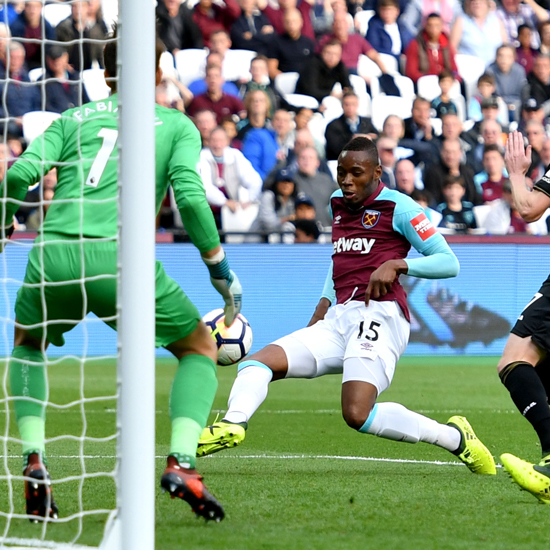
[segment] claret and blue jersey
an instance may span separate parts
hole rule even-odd
[[[331,197],[330,205],[333,218],[332,234],[333,250],[333,280],[338,304],[351,300],[363,300],[371,274],[386,261],[394,259],[406,259],[411,246],[426,257],[407,261],[409,275],[426,278],[443,278],[457,276],[459,269],[458,261],[441,234],[436,231],[420,206],[409,197],[399,192],[388,189],[381,182],[375,192],[357,209],[352,209],[347,206],[341,190],[336,191]],[[397,301],[408,320],[409,317],[405,292],[397,278],[390,292],[378,299],[380,301]]]

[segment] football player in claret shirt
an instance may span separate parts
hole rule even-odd
[[[108,80],[114,93],[109,98],[66,111],[26,151],[10,169],[1,187],[3,236],[8,236],[13,217],[29,186],[39,181],[53,166],[57,166],[58,180],[53,201],[48,210],[39,235],[30,253],[24,283],[17,295],[15,341],[9,367],[10,389],[23,448],[27,513],[32,521],[45,516],[57,517],[57,507],[52,497],[50,478],[45,466],[45,412],[47,399],[46,350],[49,344],[64,346],[64,333],[70,331],[91,311],[116,329],[118,190],[117,170],[118,104],[115,82]],[[170,451],[161,484],[171,495],[187,501],[198,515],[219,521],[225,516],[222,506],[205,488],[194,466],[198,439],[207,421],[217,387],[216,369],[217,349],[198,311],[176,282],[166,274],[161,263],[156,262],[156,345],[168,349],[179,361],[170,396],[172,431]],[[239,312],[242,292],[237,276],[229,268],[197,168],[201,146],[200,136],[193,123],[178,111],[156,105],[156,140],[156,206],[157,212],[171,184],[185,226],[209,271],[213,286],[221,293],[226,305],[226,322],[230,323]],[[104,48],[106,77],[117,75],[117,41],[113,40]],[[157,41],[156,54],[156,83],[163,77],[159,62],[164,46]]]
[[[244,438],[248,421],[267,395],[269,381],[285,378],[312,378],[331,373],[342,374],[342,413],[347,424],[358,432],[411,443],[422,441],[440,446],[455,454],[476,474],[496,474],[493,456],[476,437],[465,417],[453,416],[445,425],[409,410],[397,403],[376,403],[379,394],[389,387],[397,361],[407,346],[410,329],[409,314],[405,292],[399,281],[400,273],[425,278],[455,277],[459,270],[458,261],[441,234],[437,233],[418,204],[402,193],[387,188],[379,181],[382,172],[375,143],[365,137],[355,137],[345,146],[338,159],[337,179],[340,189],[331,196],[333,257],[323,294],[308,327],[281,338],[241,363],[229,399],[229,408],[223,420],[205,429],[199,441],[199,455],[203,456],[240,443]],[[412,245],[424,255],[418,259],[405,259]]]
[[[508,453],[501,456],[502,463],[515,482],[546,504],[550,504],[550,408],[548,402],[550,391],[550,359],[547,354],[550,350],[550,275],[544,282],[539,290],[524,308],[510,334],[497,368],[499,376],[521,414],[530,422],[539,437],[542,454],[539,464],[532,464]],[[550,166],[542,178],[536,182],[532,191],[526,184],[525,176],[532,162],[530,145],[525,151],[523,137],[520,132],[512,132],[507,141],[505,158],[514,201],[518,212],[526,222],[535,222],[550,208]]]

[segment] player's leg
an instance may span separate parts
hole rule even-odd
[[[156,344],[169,350],[178,359],[178,367],[171,387],[169,407],[172,426],[170,449],[166,468],[161,478],[161,486],[173,497],[181,498],[190,504],[195,513],[207,519],[221,521],[224,516],[224,510],[220,503],[208,492],[195,468],[195,459],[199,437],[207,422],[218,385],[216,373],[217,349],[208,329],[202,321],[198,311],[176,282],[167,276],[161,264],[157,261],[156,286]]]
[[[351,314],[347,332],[347,344],[343,369],[342,408],[344,419],[349,426],[358,431],[387,439],[411,443],[424,442],[439,446],[455,454],[475,473],[496,473],[492,456],[476,437],[468,422],[463,417],[452,417],[448,424],[443,424],[408,409],[401,404],[388,402],[376,404],[377,398],[391,383],[397,360],[403,352],[408,341],[409,325],[402,315],[396,303],[371,303],[368,309],[358,305],[355,315]]]
[[[340,373],[342,368],[343,339],[333,325],[335,315],[333,310],[325,319],[312,326],[297,331],[270,344],[239,365],[238,374],[230,393],[227,412],[222,420],[206,428],[199,441],[198,456],[204,456],[240,444],[244,439],[248,421],[267,397],[269,382],[286,378],[313,378],[329,373]]]

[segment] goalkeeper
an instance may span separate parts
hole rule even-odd
[[[46,350],[49,344],[64,346],[64,333],[72,330],[90,311],[116,329],[117,245],[117,104],[116,85],[112,82],[112,97],[67,111],[36,139],[9,171],[0,189],[3,199],[2,220],[5,236],[9,236],[14,213],[24,199],[28,186],[40,180],[54,165],[58,169],[58,180],[55,195],[29,257],[25,278],[15,303],[16,323],[14,345],[9,367],[9,379],[23,451],[27,514],[36,522],[42,517],[57,517],[57,508],[51,494],[51,482],[45,466],[45,412],[47,400]],[[170,413],[172,424],[171,447],[160,485],[172,495],[187,501],[198,515],[219,521],[225,516],[222,506],[205,488],[195,466],[197,443],[206,422],[217,389],[216,366],[216,347],[196,308],[175,281],[168,277],[161,264],[156,262],[156,345],[168,349],[179,361],[170,396]],[[214,286],[225,300],[226,323],[231,323],[240,310],[242,289],[225,256],[197,169],[201,144],[199,132],[184,114],[156,105],[156,211],[171,184],[185,227],[207,266]],[[106,77],[116,76],[117,45],[114,41],[105,46]],[[159,60],[164,48],[161,42],[156,43],[156,85],[162,78]]]

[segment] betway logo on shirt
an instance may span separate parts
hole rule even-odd
[[[359,252],[362,254],[368,254],[371,250],[375,242],[375,239],[361,238],[346,238],[342,237],[333,243],[334,253],[348,252],[349,251]]]

